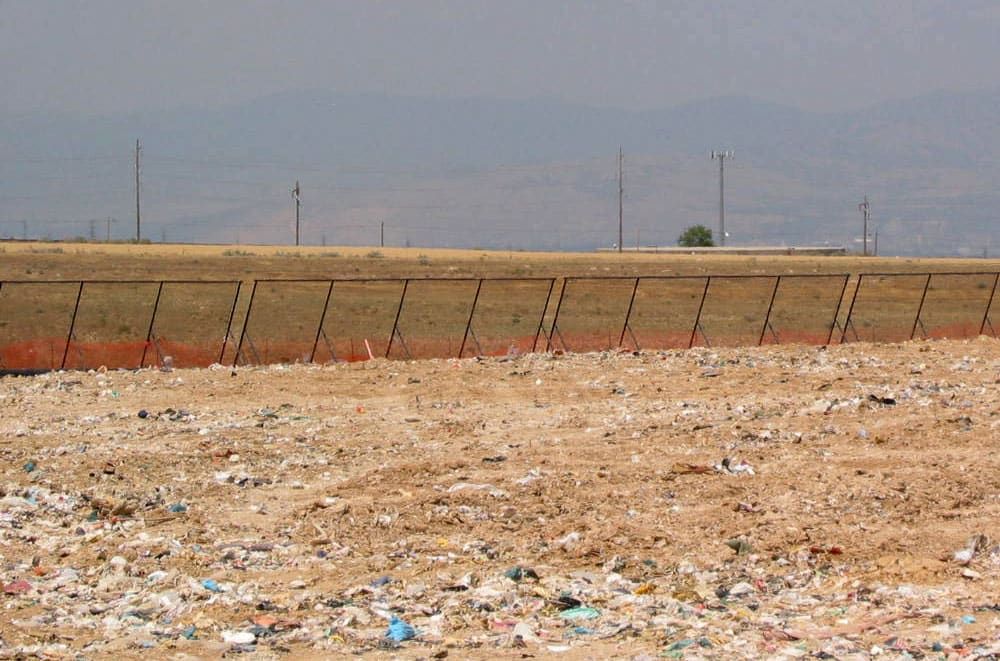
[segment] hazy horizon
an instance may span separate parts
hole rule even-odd
[[[995,88],[998,82],[993,64],[1000,52],[995,37],[1000,27],[1000,6],[988,0],[967,0],[952,3],[892,0],[877,3],[717,2],[540,2],[516,0],[500,3],[437,0],[418,2],[290,2],[275,4],[260,0],[160,3],[151,1],[66,3],[55,0],[6,0],[0,3],[0,76],[7,112],[61,112],[94,115],[181,106],[216,107],[290,90],[315,89],[456,98],[556,99],[598,107],[649,110],[717,96],[748,96],[812,111],[841,111],[938,91],[969,91]]]
[[[997,107],[1000,102],[1000,78],[993,64],[1000,53],[1000,5],[987,0],[856,3],[834,2],[478,2],[446,0],[415,2],[204,2],[0,0],[0,235],[83,236],[97,219],[134,215],[134,139],[143,139],[142,192],[147,238],[281,242],[288,234],[290,187],[301,179],[309,242],[368,242],[372,225],[386,221],[400,242],[476,246],[488,232],[490,244],[543,248],[608,246],[617,235],[617,149],[626,148],[625,231],[661,243],[673,242],[682,226],[717,222],[717,174],[706,153],[718,147],[738,151],[727,184],[727,228],[744,243],[856,243],[859,200],[867,192],[886,249],[912,254],[969,252],[992,242],[994,220],[1000,212]]]

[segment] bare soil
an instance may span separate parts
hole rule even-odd
[[[0,446],[4,456],[0,518],[0,656],[207,658],[240,650],[251,658],[369,655],[375,658],[623,658],[669,656],[728,658],[986,653],[998,649],[1000,458],[997,454],[1000,342],[981,339],[896,344],[520,356],[502,358],[162,371],[63,373],[0,380]],[[383,638],[390,614],[413,625],[419,635],[395,648]],[[252,633],[251,645],[223,641],[233,632]],[[966,567],[954,554],[968,546],[972,557]]]

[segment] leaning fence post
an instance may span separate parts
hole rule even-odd
[[[932,277],[933,273],[928,273],[923,290],[921,298],[919,302],[916,314],[909,339],[913,340],[917,326],[920,322],[920,318],[921,314]]]
[[[689,342],[689,349],[693,347],[694,342],[700,323],[700,319],[711,281],[712,276],[707,276],[700,303],[696,314],[696,318],[693,326]]]
[[[409,280],[408,278],[403,281],[404,282],[392,329],[385,353],[385,358],[389,357],[393,342],[397,332],[398,323],[408,287]]]
[[[70,343],[73,336],[74,329],[83,289],[84,287],[85,281],[80,281],[77,295],[71,319],[71,323],[68,332],[60,369],[65,369]]]
[[[154,325],[163,288],[164,282],[160,280],[153,308],[148,327],[146,339],[143,348],[142,356],[140,360],[139,366],[140,370],[144,365],[145,359],[152,336]]]
[[[325,322],[325,317],[327,313],[329,303],[334,285],[334,281],[332,279],[329,284],[328,291],[325,300],[324,305],[315,336],[314,342],[308,362],[313,363],[319,339],[323,331],[323,326]]]
[[[985,309],[979,332],[980,336],[984,333],[985,327],[988,321],[990,311],[997,287],[998,281],[1000,281],[1000,271],[995,276],[994,282],[991,291],[990,296]]]
[[[773,306],[782,276],[777,275],[774,287],[772,291],[765,318],[760,335],[758,346],[762,345],[771,314]]]
[[[254,282],[248,304],[247,310],[245,314],[240,336],[234,357],[233,366],[236,368],[244,341],[246,336],[252,310],[252,306],[254,301],[258,280],[254,280]]]
[[[625,334],[628,327],[637,291],[641,277],[636,277],[624,322],[620,336],[618,348],[620,348],[623,344]],[[636,348],[638,351],[638,346]]]
[[[542,331],[544,323],[544,319],[546,315],[556,279],[553,276],[550,281],[548,290],[533,340],[531,350],[533,354],[536,350],[538,338]]]
[[[855,303],[862,285],[864,275],[863,273],[858,275],[858,280],[853,294],[851,303],[849,307],[848,313],[843,326],[841,338],[839,343],[843,345],[846,335],[847,329],[851,321],[853,311]]]
[[[828,337],[825,344],[828,345],[831,343],[834,330],[836,327],[840,309],[841,309],[845,292],[849,282],[850,277],[850,273],[846,273],[842,276],[844,278],[841,292],[837,300],[837,304],[835,310],[830,326]]]
[[[557,331],[557,323],[567,284],[570,278],[564,277],[561,288],[558,301],[554,313],[554,315],[546,345],[546,353],[552,348],[552,338]]]
[[[467,322],[458,354],[458,358],[462,358],[462,356],[475,312],[483,281],[480,277],[472,304]]]
[[[221,364],[224,359],[224,354],[227,346],[231,331],[232,324],[240,293],[242,284],[242,281],[237,281],[235,293],[223,340],[222,346],[219,357],[218,363]]]

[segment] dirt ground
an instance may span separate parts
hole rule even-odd
[[[0,441],[4,458],[0,492],[0,658],[210,658],[239,653],[248,658],[332,658],[362,653],[372,658],[861,658],[980,657],[1000,653],[1000,460],[997,456],[1000,344],[994,339],[899,344],[523,356],[457,360],[163,371],[63,373],[0,379]],[[393,615],[415,628],[415,638],[396,643],[385,636]]]

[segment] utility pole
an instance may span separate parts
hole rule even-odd
[[[295,245],[300,246],[300,187],[297,179],[292,193],[295,204]]]
[[[858,205],[859,210],[863,213],[863,252],[864,256],[868,256],[869,253],[868,248],[868,230],[870,215],[870,207],[867,195],[865,195],[862,203]]]
[[[92,242],[96,240],[96,236],[95,229],[96,220],[92,219],[89,222],[89,238]]]
[[[619,176],[618,180],[619,186],[619,222],[618,245],[618,252],[621,253],[623,249],[623,195],[624,191],[623,184],[623,149],[620,145],[619,158]]]
[[[27,222],[26,220],[22,220],[22,240],[27,240]]]
[[[137,139],[135,149],[135,182],[136,204],[136,243],[140,242],[141,238],[140,209],[140,159],[141,145],[139,139]]]
[[[713,151],[710,153],[711,159],[719,161],[719,245],[724,247],[726,242],[725,221],[724,192],[724,167],[725,159],[733,157],[734,152],[729,149],[724,151]]]
[[[874,249],[873,254],[877,257],[879,253],[878,250],[878,230],[877,227],[874,233]]]
[[[114,221],[111,217],[108,217],[106,223],[106,242],[110,243],[111,237],[111,226]]]
[[[380,221],[380,247],[384,247],[384,221]]]

